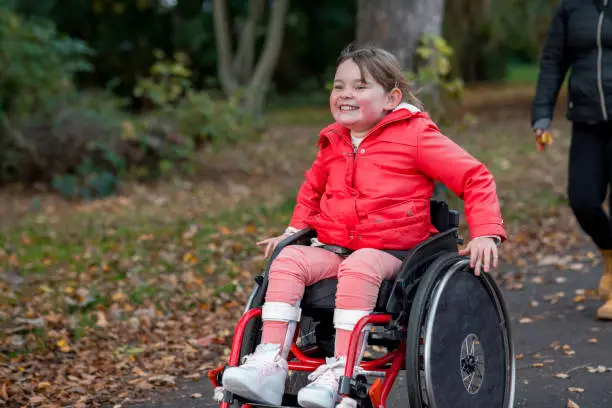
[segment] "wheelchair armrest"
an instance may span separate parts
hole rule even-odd
[[[291,235],[280,242],[275,249],[270,258],[270,261],[272,261],[284,247],[291,245],[310,245],[311,239],[317,236],[316,230],[309,228],[305,228]]]
[[[316,231],[310,228],[306,228],[291,235],[280,242],[276,247],[271,255],[263,274],[254,278],[258,288],[258,289],[248,304],[253,307],[258,307],[263,305],[267,289],[269,269],[273,261],[278,255],[282,249],[289,245],[310,245],[310,240],[317,236]]]

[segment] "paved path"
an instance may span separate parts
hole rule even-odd
[[[568,399],[572,400],[581,408],[603,408],[612,407],[612,371],[597,373],[589,372],[589,367],[603,366],[612,369],[612,323],[598,322],[594,318],[598,302],[593,300],[578,302],[575,298],[577,289],[587,289],[596,287],[601,269],[597,268],[580,271],[558,271],[551,268],[540,272],[544,283],[527,282],[522,290],[506,291],[505,298],[512,316],[516,353],[523,356],[517,362],[517,408],[566,408]],[[194,382],[180,383],[176,390],[152,396],[151,401],[130,405],[131,408],[200,408],[218,406],[212,402],[212,389],[207,379]],[[388,402],[388,407],[406,407],[406,391],[404,380],[402,376],[396,384]],[[558,372],[569,372],[569,378],[561,379],[554,376]],[[569,391],[571,387],[582,389],[582,393]],[[552,345],[556,342],[562,347],[556,350]],[[201,394],[201,398],[192,398],[195,393]],[[532,323],[524,323],[526,318],[532,319]],[[557,302],[554,295],[561,293],[565,296],[556,296]],[[563,350],[564,345],[570,349]]]

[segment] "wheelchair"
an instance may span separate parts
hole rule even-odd
[[[383,281],[373,313],[360,319],[352,332],[344,376],[340,378],[338,392],[341,399],[348,398],[353,407],[384,408],[391,389],[401,370],[405,372],[408,407],[461,408],[465,407],[510,408],[514,406],[516,369],[509,315],[499,287],[487,273],[475,276],[469,265],[469,258],[458,255],[458,246],[461,242],[458,231],[459,215],[443,201],[431,200],[431,221],[438,233],[405,253],[401,269],[394,280]],[[298,406],[296,393],[307,382],[305,374],[313,371],[334,353],[334,335],[333,317],[337,279],[326,279],[306,288],[301,304],[302,313],[296,329],[288,360],[289,374],[281,406]],[[316,233],[308,228],[282,241],[275,250],[263,275],[255,278],[255,285],[235,332],[227,366],[238,366],[243,356],[253,352],[261,339],[261,314],[267,286],[267,276],[271,262],[286,245],[309,245]],[[221,408],[227,408],[234,403],[250,408],[267,406],[260,403],[247,400],[217,387]],[[209,371],[208,376],[214,387],[220,386],[225,365]],[[371,347],[383,355],[362,353],[365,346]],[[355,363],[363,369],[363,374],[353,376]]]

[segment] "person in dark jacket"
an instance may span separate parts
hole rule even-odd
[[[608,4],[611,0],[560,0],[551,22],[541,58],[536,93],[532,106],[532,125],[535,131],[538,150],[546,149],[547,143],[543,137],[549,135],[557,96],[569,69],[567,119],[572,122],[572,134],[569,161],[568,195],[570,205],[582,229],[586,232],[601,251],[604,262],[604,269],[599,285],[599,295],[605,303],[597,312],[598,319],[612,320],[612,231],[610,217],[601,209],[612,177],[612,6]]]

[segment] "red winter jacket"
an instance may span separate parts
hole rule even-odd
[[[430,222],[430,204],[435,180],[442,182],[466,203],[464,208],[471,237],[497,235],[504,241],[506,237],[493,178],[485,166],[440,132],[428,115],[407,105],[402,106],[385,116],[367,135],[356,150],[353,149],[349,129],[335,123],[321,130],[316,159],[305,175],[305,180],[299,191],[290,226],[299,229],[310,227],[316,229],[320,242],[338,245],[354,250],[366,248],[405,250],[413,247],[437,232]]]

